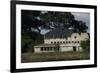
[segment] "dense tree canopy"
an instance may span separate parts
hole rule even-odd
[[[87,28],[88,28],[84,22],[82,21],[75,20],[74,15],[73,16],[71,12],[60,12],[46,11],[32,11],[22,10],[22,31],[31,31],[32,29],[36,29],[39,33],[43,27],[43,29],[53,29],[61,27],[71,28],[69,27],[74,28],[72,29],[76,32],[86,32]]]
[[[88,39],[85,41],[81,41],[81,43],[80,44],[84,51],[85,51],[89,52],[90,50],[90,40]]]

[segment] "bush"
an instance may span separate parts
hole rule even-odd
[[[81,41],[81,43],[80,44],[84,51],[88,51],[89,53],[90,49],[90,40],[88,39],[85,41]]]

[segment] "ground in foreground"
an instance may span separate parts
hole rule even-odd
[[[57,52],[43,53],[36,53],[30,52],[32,53],[22,53],[21,56],[21,61],[22,63],[31,62],[39,62],[52,61],[62,61],[67,60],[65,61],[70,60],[86,60],[90,58],[89,53],[90,52]]]

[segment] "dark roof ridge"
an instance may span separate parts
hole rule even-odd
[[[65,28],[66,27],[59,27],[61,28],[57,28],[45,34],[45,38],[65,38],[66,36],[66,38],[72,34],[73,32],[73,30]]]

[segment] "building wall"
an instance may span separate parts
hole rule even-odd
[[[72,37],[64,38],[56,38],[52,39],[54,38],[48,39],[44,39],[44,43],[47,44],[51,44],[57,42],[55,43],[59,42],[63,42],[70,41],[70,42],[75,41],[79,41],[79,43],[84,40],[88,39],[89,37],[87,33],[80,33],[82,34],[76,33],[74,33],[70,36]],[[76,37],[76,38],[75,39],[75,37]]]
[[[40,53],[41,51],[40,47],[35,47],[34,50],[35,53]]]
[[[82,48],[79,46],[62,46],[62,44],[59,48],[59,51],[62,52],[70,51],[74,51],[73,48],[74,47],[76,47],[76,51],[82,51]],[[41,47],[35,47],[34,49],[35,53],[48,52],[55,52],[54,49],[50,50],[45,50],[41,51]]]
[[[82,47],[80,47],[80,42],[89,38],[89,35],[86,33],[79,33],[81,34],[77,33],[73,33],[70,37],[66,38],[58,38],[54,39],[56,38],[52,39],[54,38],[50,39],[44,39],[44,44],[56,44],[59,43],[59,48],[60,46],[59,50],[63,52],[66,51],[74,51],[73,47],[76,47],[76,51],[82,51]],[[34,51],[39,53],[40,52],[55,52],[53,50],[51,51],[41,51],[41,48],[40,47],[36,47],[35,46]],[[55,43],[55,42],[56,42],[57,43]]]
[[[67,45],[62,44],[61,46],[60,44],[60,50],[63,51],[74,51],[73,48],[74,47],[76,47],[76,51],[82,51],[82,49],[79,44],[75,44],[71,45],[73,44]]]
[[[61,52],[69,51],[73,51],[73,47],[69,46],[61,46],[60,49]]]
[[[70,37],[66,38],[58,38],[54,39],[56,38],[52,39],[54,38],[50,39],[44,39],[44,43],[47,44],[54,44],[58,42],[60,45],[61,52],[62,51],[72,51],[73,50],[73,46],[76,46],[76,50],[78,51],[82,51],[82,47],[80,47],[80,42],[85,40],[89,38],[89,35],[86,33],[79,33],[81,34],[77,33],[73,33]],[[67,43],[66,44],[66,42],[67,42]]]
[[[42,50],[41,52],[41,47],[34,47],[34,49],[35,53],[39,53],[46,52],[44,53],[49,52],[55,52],[53,48],[51,49],[53,50],[48,50],[48,47],[46,50]],[[45,46],[44,48],[46,48]]]

